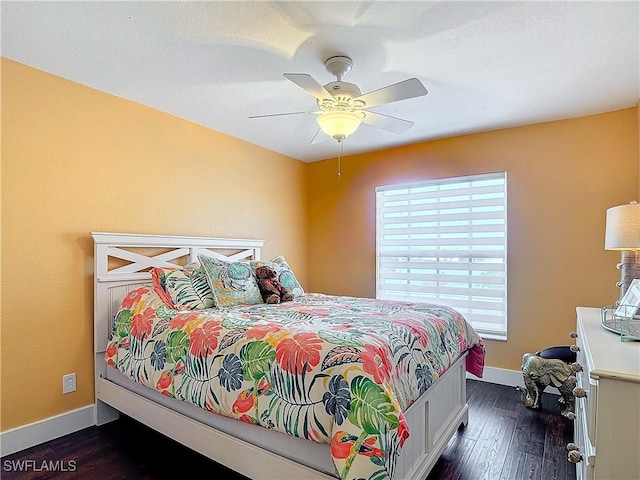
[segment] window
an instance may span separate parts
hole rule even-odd
[[[506,172],[478,175],[420,182],[411,184],[376,187],[377,221],[377,298],[392,300],[432,303],[450,306],[463,314],[475,329],[486,338],[506,339],[507,325],[506,262],[507,258],[506,219]]]

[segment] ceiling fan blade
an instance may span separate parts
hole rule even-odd
[[[316,133],[312,139],[310,143],[310,145],[312,145],[325,142],[329,140],[333,140],[331,138],[324,134],[323,134],[321,129],[318,129]]]
[[[290,115],[307,114],[311,114],[315,112],[303,111],[301,112],[297,112],[281,113],[273,114],[257,115],[247,117],[249,118],[261,118],[270,117],[283,116]]]
[[[334,100],[333,96],[319,83],[311,76],[307,74],[286,73],[282,75],[312,95],[317,99],[322,100]]]
[[[367,108],[378,105],[426,95],[428,92],[422,83],[416,78],[411,78],[362,95],[353,100],[360,100],[365,102],[365,107]]]
[[[273,117],[282,116],[295,115],[304,114],[315,115],[319,115],[323,113],[323,111],[319,110],[315,111],[310,111],[290,112],[273,114],[269,114],[259,115],[250,116],[247,118],[258,118]]]
[[[369,125],[389,131],[396,134],[403,134],[415,124],[413,122],[382,114],[369,111],[364,111],[365,115],[362,122]]]

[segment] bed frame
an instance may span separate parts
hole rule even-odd
[[[263,240],[257,240],[94,232],[95,289],[94,308],[95,396],[95,423],[100,425],[116,420],[121,412],[186,446],[250,478],[258,480],[327,480],[336,478],[288,457],[286,446],[278,447],[277,432],[267,432],[276,436],[270,451],[203,423],[188,415],[155,401],[153,397],[132,391],[108,379],[104,354],[116,311],[122,298],[131,290],[151,283],[149,267],[176,267],[197,260],[197,256],[202,253],[220,258],[233,260],[260,259]],[[418,399],[405,413],[410,429],[410,436],[403,447],[394,475],[394,480],[424,480],[457,429],[468,422],[468,407],[466,403],[466,364],[464,355]],[[242,428],[253,429],[261,427],[243,424]],[[331,463],[330,454],[326,462]]]

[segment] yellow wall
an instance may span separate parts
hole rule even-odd
[[[601,306],[615,302],[619,293],[615,286],[620,274],[615,267],[620,254],[603,250],[606,208],[634,200],[638,193],[638,118],[637,107],[617,112],[464,136],[343,158],[341,179],[336,176],[336,159],[313,163],[306,169],[309,204],[309,290],[369,297],[375,297],[375,186],[393,183],[507,170],[508,177],[508,342],[487,341],[488,366],[519,370],[522,354],[548,346],[569,343],[568,333],[575,329],[575,306]],[[343,148],[348,151],[348,138]]]
[[[284,253],[308,291],[375,296],[375,243],[374,186],[420,178],[433,178],[506,169],[509,173],[509,342],[488,342],[488,365],[519,370],[521,354],[547,345],[568,343],[567,332],[573,329],[575,305],[603,305],[616,299],[618,253],[603,251],[604,211],[611,206],[627,202],[638,196],[640,107],[607,114],[461,137],[344,158],[342,178],[337,180],[335,159],[307,165],[163,113],[82,86],[2,58],[1,283],[1,406],[0,427],[3,431],[93,403],[92,342],[93,268],[91,231],[107,231],[258,238],[265,239],[264,258]],[[61,375],[74,371],[78,377],[78,392],[62,396]],[[269,206],[259,196],[268,190]]]
[[[265,239],[264,259],[284,252],[302,282],[306,282],[304,163],[268,151],[183,120],[3,59],[2,65],[2,357],[1,430],[5,430],[91,404],[93,400],[92,346],[93,246],[90,231],[105,231],[236,237]],[[78,392],[62,396],[61,375],[76,371]]]

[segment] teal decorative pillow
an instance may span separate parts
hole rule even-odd
[[[305,294],[304,290],[295,276],[291,268],[286,261],[284,255],[274,257],[270,262],[258,261],[251,261],[251,269],[255,272],[256,268],[262,265],[268,265],[276,271],[277,275],[277,280],[296,297]]]
[[[155,287],[160,286],[166,293],[174,307],[177,309],[199,310],[207,308],[211,308],[215,306],[213,292],[209,286],[204,270],[199,264],[189,264],[182,269],[160,268],[156,267],[151,270],[153,282]]]
[[[222,308],[236,305],[247,304],[255,304],[262,303],[262,299],[260,293],[255,274],[248,262],[228,262],[201,254],[198,257],[207,277],[208,283],[213,292],[215,305]]]

